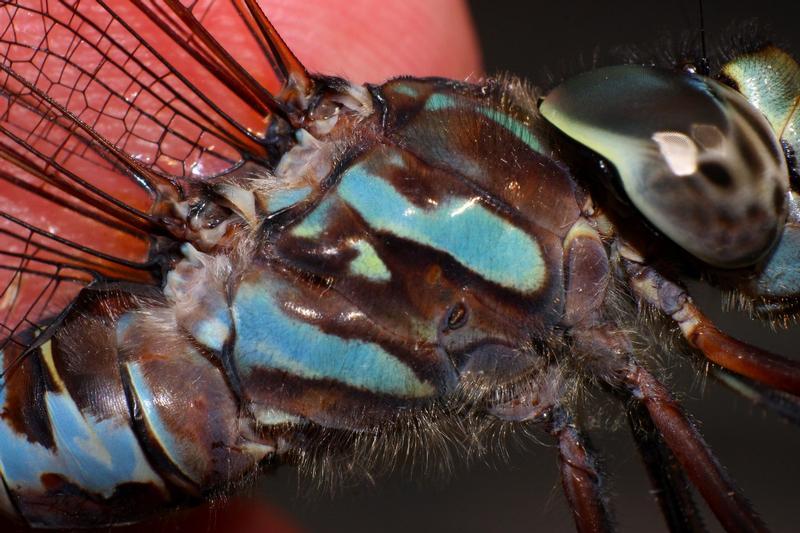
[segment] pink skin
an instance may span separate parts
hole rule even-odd
[[[260,0],[261,4],[287,43],[309,71],[339,75],[358,82],[380,82],[399,74],[419,76],[439,76],[456,79],[480,76],[482,72],[479,49],[470,14],[464,1],[458,0],[380,0],[338,0],[330,1]]]
[[[456,79],[478,79],[483,73],[478,42],[466,3],[461,0],[260,0],[261,5],[285,40],[309,71],[336,75],[360,82],[381,82],[396,75],[439,76]],[[299,532],[304,530],[279,510],[262,501],[250,502],[235,499],[225,504],[218,504],[211,510],[205,507],[151,523],[115,529],[121,532],[192,531],[245,533],[250,532]],[[0,530],[11,532],[29,531],[6,523],[0,518]]]

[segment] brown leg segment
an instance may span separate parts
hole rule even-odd
[[[628,274],[631,286],[637,296],[666,313],[678,323],[684,336],[691,345],[701,351],[708,360],[726,369],[749,378],[764,385],[796,395],[800,395],[800,362],[788,359],[739,341],[720,331],[711,322],[694,304],[685,289],[673,282],[666,279],[653,269],[630,260],[623,259]]]
[[[701,533],[707,531],[693,499],[689,483],[674,455],[666,445],[644,406],[638,402],[627,410],[628,418],[637,448],[650,478],[654,495],[661,509],[670,531],[674,533]]]
[[[602,492],[600,484],[601,477],[596,467],[594,458],[587,448],[586,440],[564,412],[555,411],[551,433],[558,438],[560,467],[564,492],[571,507],[578,533],[596,533],[613,531],[608,510]]]
[[[725,529],[730,532],[764,532],[766,528],[745,499],[735,488],[722,469],[695,427],[685,416],[664,386],[648,372],[639,366],[632,366],[625,378],[626,383],[632,396],[642,402],[659,432],[681,466]]]
[[[775,355],[732,338],[721,332],[691,303],[686,303],[684,312],[692,314],[690,319],[696,322],[693,328],[684,331],[687,340],[694,346],[701,350],[709,360],[731,371],[742,375],[768,386],[797,395],[800,394],[800,363]]]

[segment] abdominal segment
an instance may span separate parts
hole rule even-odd
[[[82,527],[133,522],[235,482],[275,450],[272,446],[249,438],[247,422],[240,417],[238,404],[221,371],[188,342],[176,342],[178,337],[162,331],[143,334],[131,309],[131,299],[106,296],[80,306],[80,312],[67,318],[60,331],[18,362],[21,350],[10,344],[2,354],[5,375],[0,390],[2,409],[0,427],[0,506],[5,513],[37,527]],[[132,352],[122,349],[135,336],[139,347]]]

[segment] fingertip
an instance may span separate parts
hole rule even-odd
[[[482,72],[481,60],[478,41],[469,9],[464,0],[385,0],[377,4],[372,0],[261,0],[264,9],[290,47],[310,71],[343,76],[357,82],[379,82],[398,75],[439,76],[457,79],[480,76]]]

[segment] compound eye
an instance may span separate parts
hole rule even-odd
[[[611,162],[618,172],[623,188],[633,204],[656,228],[697,258],[717,267],[732,268],[753,264],[771,250],[779,235],[786,216],[785,198],[788,190],[788,169],[781,146],[766,119],[739,93],[711,79],[685,72],[678,72],[628,65],[597,69],[568,80],[550,93],[539,106],[543,116],[559,130]]]

